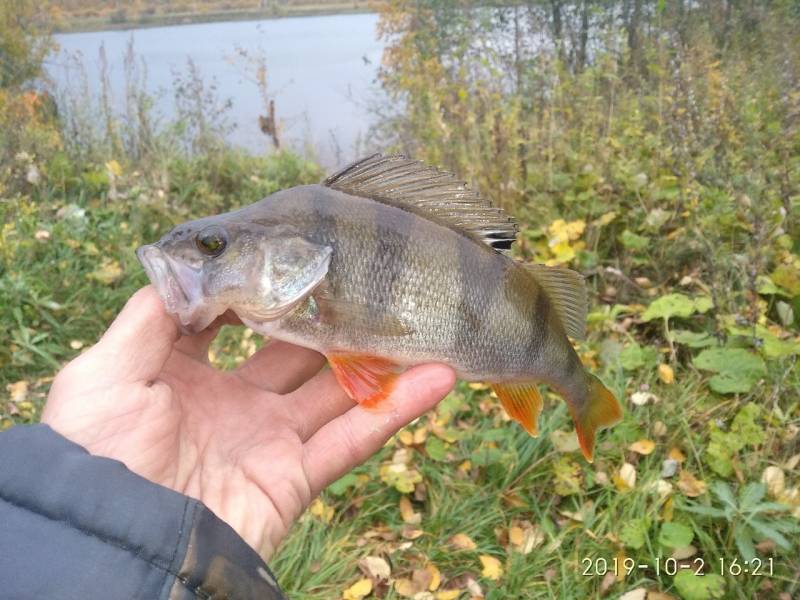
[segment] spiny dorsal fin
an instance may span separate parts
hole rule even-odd
[[[350,194],[368,198],[403,209],[463,233],[499,251],[508,250],[515,239],[518,229],[516,222],[501,209],[493,206],[465,184],[450,174],[400,155],[385,156],[376,154],[355,162],[327,178],[322,185]]]
[[[587,313],[587,297],[586,288],[583,276],[576,272],[562,267],[551,267],[539,264],[525,264],[524,266],[531,272],[537,281],[545,290],[559,316],[567,334],[574,339],[584,339]]]

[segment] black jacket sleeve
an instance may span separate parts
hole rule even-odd
[[[85,449],[65,439],[45,425],[16,426],[0,434],[0,597],[13,599],[144,600],[234,599],[285,600],[272,574],[259,556],[229,527],[200,502],[153,483],[131,472],[120,462],[90,455]]]

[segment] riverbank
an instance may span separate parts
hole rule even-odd
[[[229,9],[188,12],[153,13],[142,12],[129,14],[125,11],[117,11],[95,16],[65,16],[53,31],[57,33],[71,33],[114,30],[136,29],[167,26],[173,26],[212,22],[257,20],[293,17],[367,13],[375,11],[375,3],[367,0],[352,0],[348,2],[325,2],[302,4],[275,4],[264,9]]]

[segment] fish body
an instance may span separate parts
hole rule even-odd
[[[620,418],[619,405],[607,389],[583,367],[567,336],[581,337],[585,319],[585,293],[582,277],[568,269],[521,265],[504,253],[517,231],[513,221],[445,174],[401,157],[374,156],[350,166],[322,183],[283,190],[243,209],[181,225],[157,243],[139,250],[139,256],[169,309],[187,330],[200,330],[228,308],[234,310],[244,323],[263,334],[314,349],[326,355],[340,383],[352,398],[367,406],[377,405],[387,396],[398,373],[407,366],[429,362],[446,362],[465,380],[490,382],[509,414],[534,435],[541,402],[535,383],[548,383],[564,396],[575,420],[584,455],[591,459],[595,430]]]

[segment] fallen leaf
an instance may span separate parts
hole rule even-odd
[[[646,439],[641,439],[630,445],[628,449],[639,454],[644,455],[648,455],[652,453],[655,448],[655,444],[652,440]]]
[[[51,233],[44,229],[35,231],[34,238],[38,241],[45,242],[51,239]]]
[[[458,533],[450,538],[450,542],[456,549],[463,550],[473,550],[477,548],[477,546],[473,540],[470,537],[463,533]]]
[[[674,381],[674,372],[671,366],[664,363],[658,365],[658,374],[661,381],[666,384],[672,384]]]
[[[6,388],[9,394],[11,401],[15,403],[22,402],[26,400],[28,393],[29,385],[28,381],[21,380],[14,383],[8,384]]]
[[[84,345],[83,341],[77,340],[71,340],[69,344],[70,346],[73,350],[77,350],[81,349]]]
[[[376,556],[368,556],[359,560],[358,565],[364,574],[374,581],[387,581],[391,575],[391,569],[389,563],[383,558]]]
[[[437,590],[441,584],[441,574],[438,568],[434,564],[429,563],[425,568],[430,575],[430,579],[428,585],[428,590],[432,592]]]
[[[693,545],[689,544],[689,545],[683,547],[675,548],[672,553],[671,557],[677,560],[684,560],[689,558],[693,556],[697,553],[697,548]]]
[[[545,537],[543,532],[539,526],[532,524],[528,521],[522,521],[520,524],[512,526],[509,530],[509,540],[514,550],[526,555],[539,546],[544,542]]]
[[[461,590],[455,589],[450,590],[442,590],[437,592],[435,596],[435,600],[457,600],[461,594]]]
[[[419,588],[415,582],[407,578],[399,578],[394,581],[394,589],[396,593],[402,597],[409,598],[413,598],[415,595],[423,590]]]
[[[369,579],[365,578],[359,580],[345,590],[342,595],[342,600],[362,600],[373,591],[373,582]]]
[[[613,476],[613,480],[618,490],[623,491],[627,491],[633,489],[636,483],[636,469],[632,464],[625,462],[620,468],[618,472]]]
[[[682,470],[679,477],[678,486],[681,491],[688,497],[696,497],[701,495],[706,492],[707,484],[703,481],[698,479],[686,470]]]
[[[407,496],[401,496],[399,503],[399,508],[403,522],[410,524],[420,524],[422,518],[421,513],[415,512],[411,502]]]
[[[413,445],[414,441],[412,432],[405,429],[399,432],[398,437],[403,444],[408,445]]]
[[[774,498],[779,498],[783,493],[785,489],[785,476],[783,470],[775,466],[768,466],[764,471],[760,480],[766,485],[769,495]]]
[[[482,576],[493,581],[499,580],[503,573],[502,565],[499,559],[489,555],[480,555],[479,558],[483,567]]]
[[[311,514],[319,518],[326,523],[330,523],[334,514],[334,510],[332,506],[327,506],[320,498],[316,498],[311,504],[309,508]]]
[[[672,447],[668,454],[668,458],[677,462],[678,463],[682,463],[686,458],[684,454],[680,449],[676,447]]]
[[[646,600],[647,596],[647,590],[644,588],[637,588],[622,594],[619,598],[619,600]]]
[[[401,536],[406,539],[413,540],[421,537],[424,533],[421,529],[415,528],[410,525],[404,525],[401,531]]]

